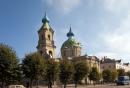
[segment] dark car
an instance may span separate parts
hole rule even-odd
[[[117,81],[116,82],[117,85],[129,85],[130,84],[130,80],[129,76],[119,76]]]

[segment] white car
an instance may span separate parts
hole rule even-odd
[[[7,88],[26,88],[22,85],[11,85]]]

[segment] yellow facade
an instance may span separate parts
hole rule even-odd
[[[53,35],[54,37],[54,32],[50,25],[49,26],[49,21],[46,16],[46,13],[45,16],[43,19],[43,24],[39,31],[38,30],[39,39],[37,48],[39,52],[43,55],[48,55],[52,58],[56,57],[55,56],[55,51],[56,45],[55,47],[54,42]]]

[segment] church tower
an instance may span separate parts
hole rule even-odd
[[[39,38],[38,43],[38,44],[37,48],[40,53],[44,56],[48,55],[51,57],[49,58],[54,58],[55,56],[55,51],[56,45],[55,47],[54,42],[53,35],[54,37],[54,32],[49,23],[49,17],[48,19],[46,12],[45,15],[43,19],[42,20],[43,25],[42,26],[38,31]]]

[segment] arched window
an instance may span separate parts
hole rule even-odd
[[[48,39],[50,40],[50,35],[48,35]]]
[[[49,51],[49,55],[52,57],[53,54],[52,51]]]

